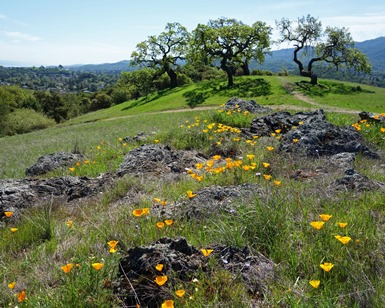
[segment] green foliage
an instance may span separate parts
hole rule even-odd
[[[2,122],[1,125],[0,136],[19,134],[27,133],[35,130],[44,129],[51,126],[55,125],[55,121],[31,109],[18,109],[13,112],[8,114]]]
[[[96,110],[103,109],[111,107],[112,103],[112,100],[110,96],[104,93],[97,93],[93,98],[91,101],[91,104],[90,109],[94,111]]]

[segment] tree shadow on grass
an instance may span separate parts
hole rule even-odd
[[[263,78],[256,79],[243,79],[234,83],[233,87],[227,87],[227,81],[211,81],[203,84],[191,91],[185,92],[183,95],[187,102],[187,105],[193,108],[203,103],[210,97],[214,95],[219,93],[224,96],[233,97],[251,97],[266,96],[272,94],[271,88],[271,84]]]
[[[329,94],[352,95],[362,93],[375,93],[375,92],[361,88],[359,85],[355,86],[348,85],[343,83],[330,81],[326,81],[319,83],[316,85],[311,85],[309,82],[303,81],[295,83],[296,88],[305,94],[311,96],[317,96],[322,97]]]

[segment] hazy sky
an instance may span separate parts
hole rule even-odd
[[[179,22],[191,32],[199,23],[206,24],[209,20],[221,17],[235,18],[249,25],[258,20],[263,21],[272,26],[283,17],[293,19],[309,14],[320,19],[324,26],[348,27],[355,41],[362,41],[385,35],[385,0],[373,0],[360,1],[352,0],[262,0],[197,0],[193,1],[173,0],[108,0],[1,0],[0,11],[0,65],[6,65],[3,61],[14,61],[28,65],[64,65],[94,63],[110,63],[128,59],[138,43],[147,39],[148,35],[157,35],[161,33],[168,22]]]

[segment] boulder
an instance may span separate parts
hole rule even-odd
[[[253,100],[247,101],[236,97],[231,99],[225,103],[224,108],[226,110],[231,110],[238,109],[242,111],[242,112],[247,111],[251,113],[265,113],[272,112],[272,109],[259,105]]]
[[[250,133],[255,135],[262,136],[269,136],[277,130],[279,129],[281,134],[284,134],[291,130],[293,126],[298,126],[302,124],[309,124],[318,121],[325,121],[326,119],[324,112],[321,109],[313,112],[301,112],[291,115],[289,112],[281,111],[262,117],[257,118],[252,120],[250,127]]]
[[[378,155],[370,150],[364,143],[362,136],[351,126],[340,127],[324,120],[315,120],[310,122],[306,122],[295,129],[289,131],[282,136],[279,150],[282,151],[308,155],[310,156],[317,157],[325,155],[329,156],[341,153],[361,153],[366,156],[374,158],[378,158]]]
[[[329,187],[330,190],[337,191],[351,191],[360,192],[372,190],[385,190],[385,183],[369,179],[369,178],[361,174],[353,169],[346,169],[343,177],[335,180]]]
[[[209,246],[214,251],[206,258],[199,250],[188,244],[185,238],[172,239],[168,238],[162,238],[152,244],[129,249],[126,256],[120,259],[118,279],[115,283],[115,291],[126,307],[132,307],[138,304],[144,307],[160,307],[161,303],[170,297],[170,293],[174,293],[182,281],[193,283],[194,278],[200,279],[203,275],[213,275],[208,264],[210,258],[215,258],[219,267],[242,279],[250,293],[256,296],[265,293],[268,285],[274,277],[274,263],[261,254],[253,255],[247,247],[239,248],[215,244]],[[158,287],[154,281],[157,275],[165,275],[169,278],[164,286]],[[161,271],[156,270],[157,264],[164,264]]]
[[[59,152],[55,153],[46,155],[39,157],[36,163],[30,167],[26,169],[26,176],[30,177],[35,176],[42,175],[59,168],[74,165],[75,163],[84,159],[84,155],[77,153],[73,153]]]
[[[195,151],[179,151],[171,149],[169,146],[160,144],[144,144],[132,150],[125,155],[124,160],[117,170],[117,175],[122,176],[126,174],[144,174],[142,173],[157,175],[171,173],[180,173],[184,172],[186,168],[190,168],[194,167],[196,163],[204,161],[204,158]]]
[[[80,177],[69,176],[44,179],[14,179],[0,180],[0,203],[5,210],[9,208],[24,208],[33,206],[54,198],[66,201],[87,197],[95,195],[104,190],[107,185],[112,185],[113,179],[112,174],[104,174],[96,178]]]

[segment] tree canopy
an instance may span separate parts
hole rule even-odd
[[[166,72],[170,79],[170,84],[172,88],[178,86],[176,70],[178,66],[177,60],[184,60],[189,40],[189,33],[185,27],[178,23],[168,23],[165,28],[164,32],[157,36],[149,36],[147,40],[137,44],[136,49],[131,55],[132,61],[132,65],[140,65],[150,67],[156,69],[160,75]]]
[[[270,43],[271,28],[263,22],[259,21],[255,22],[251,27],[235,19],[231,19],[222,17],[216,20],[210,20],[207,25],[199,24],[193,32],[190,54],[190,58],[194,61],[200,61],[208,65],[218,62],[220,63],[220,68],[226,72],[228,79],[228,86],[233,86],[233,78],[236,68],[241,67],[245,74],[250,74],[248,66],[248,61],[254,59],[260,62],[264,61],[265,54],[269,51]]]
[[[327,27],[323,30],[321,21],[309,15],[296,19],[295,21],[284,18],[276,22],[277,27],[280,32],[281,38],[281,42],[287,41],[293,43],[294,47],[294,61],[297,65],[301,75],[311,78],[311,84],[317,84],[317,75],[312,72],[314,62],[323,61],[332,65],[338,70],[340,67],[344,66],[358,72],[370,73],[371,66],[364,53],[354,47],[354,42],[350,34],[346,28]],[[306,70],[299,56],[301,49],[307,54],[311,55]]]

